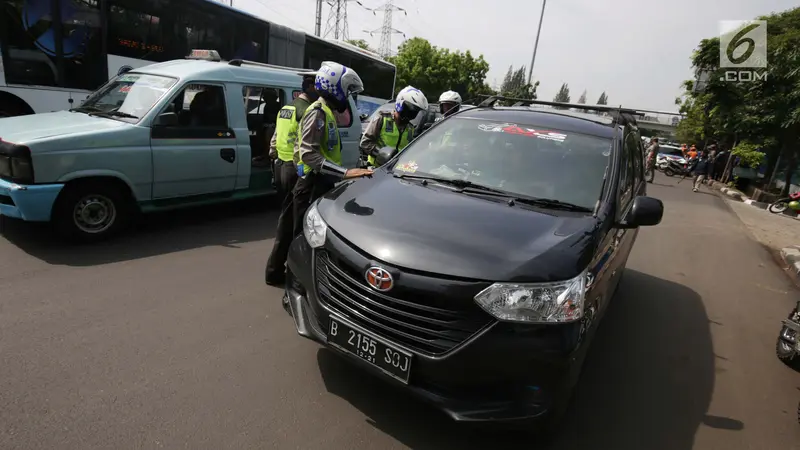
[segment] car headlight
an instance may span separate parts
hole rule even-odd
[[[303,231],[308,244],[313,248],[318,248],[323,246],[325,242],[327,229],[327,225],[322,218],[317,208],[316,204],[313,204],[308,210],[305,217]]]
[[[498,319],[505,321],[531,323],[559,323],[572,322],[578,320],[582,317],[585,292],[587,284],[587,273],[585,269],[581,274],[572,279],[560,282],[538,283],[496,283],[490,286],[475,296],[475,301],[486,311]]]

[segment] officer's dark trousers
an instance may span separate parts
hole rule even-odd
[[[295,237],[302,234],[304,217],[311,203],[333,188],[334,183],[315,173],[311,173],[304,178],[298,178],[292,193],[291,200],[285,203],[279,218],[274,245],[266,266],[265,275],[265,281],[275,283],[282,282],[285,276],[285,265],[288,255],[290,246]]]
[[[275,163],[273,167],[274,172],[275,184],[278,193],[278,197],[283,205],[291,201],[292,192],[297,180],[297,175],[296,168],[293,161],[283,161],[279,159]]]

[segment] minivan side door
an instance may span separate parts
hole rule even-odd
[[[153,199],[160,199],[232,192],[235,187],[238,170],[236,134],[230,125],[226,88],[224,84],[216,83],[192,82],[187,84],[164,107],[156,118],[151,129],[151,144],[153,163]],[[173,117],[168,121],[158,120],[165,115]]]
[[[335,112],[342,148],[342,165],[347,168],[353,168],[357,166],[359,155],[359,146],[362,128],[357,107],[351,96],[350,98],[347,110],[343,113]]]

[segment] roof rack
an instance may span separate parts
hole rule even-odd
[[[493,95],[481,95],[478,97],[487,97],[477,107],[493,107],[497,101],[514,102],[512,106],[541,105],[557,107],[567,109],[571,108],[590,111],[605,112],[612,116],[615,123],[624,124],[636,124],[636,116],[644,116],[644,113],[639,110],[605,105],[598,105],[576,104],[546,101],[531,99],[523,99]]]
[[[229,65],[233,66],[240,67],[244,65],[283,70],[292,71],[300,73],[306,73],[311,74],[316,72],[310,69],[295,68],[270,64],[247,60],[239,59],[235,59],[228,62]]]

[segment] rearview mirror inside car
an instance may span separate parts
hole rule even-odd
[[[168,113],[163,113],[158,116],[155,120],[153,125],[161,127],[168,127],[177,126],[179,123],[177,114],[173,112],[166,112]]]
[[[660,223],[663,215],[663,203],[659,200],[651,197],[643,196],[637,196],[634,200],[633,204],[624,221],[621,225],[622,228],[634,228],[642,226],[652,226]]]
[[[377,166],[382,166],[388,162],[397,155],[398,151],[396,148],[387,146],[380,149],[377,154],[375,159]]]

